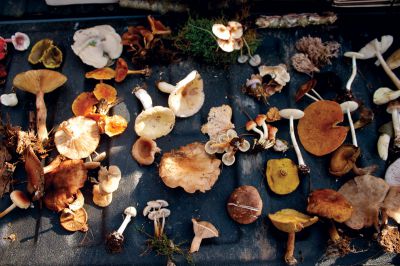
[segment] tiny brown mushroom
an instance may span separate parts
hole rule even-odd
[[[4,217],[6,215],[10,212],[17,207],[22,209],[26,209],[30,207],[31,202],[23,192],[18,190],[14,190],[10,195],[10,198],[13,203],[6,209],[0,213],[0,218]]]
[[[129,70],[128,67],[127,63],[123,58],[119,58],[117,61],[115,71],[115,81],[118,82],[122,82],[127,76],[128,75],[144,75],[147,77],[151,75],[151,70],[150,68],[146,66],[144,69],[140,70]]]
[[[60,216],[60,223],[63,228],[68,231],[73,232],[80,231],[84,232],[88,231],[88,227],[87,223],[88,217],[87,213],[84,208],[81,208],[75,211],[69,210],[71,209],[65,208]]]
[[[157,143],[153,140],[149,138],[141,136],[143,137],[138,138],[132,147],[131,153],[133,157],[139,164],[144,165],[150,165],[154,162],[155,156],[155,154],[161,152],[160,148],[157,147]]]
[[[190,253],[193,253],[198,251],[200,247],[202,239],[210,238],[219,237],[219,233],[215,226],[210,223],[206,221],[197,221],[196,219],[192,219],[193,227],[193,229],[195,236],[192,241],[190,249]]]
[[[252,223],[258,219],[261,214],[263,205],[262,200],[258,191],[255,187],[251,186],[242,186],[235,189],[232,193],[228,201],[227,205],[227,209],[230,216],[233,220],[241,224],[248,224]]]

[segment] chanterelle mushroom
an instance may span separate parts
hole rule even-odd
[[[8,207],[7,209],[0,213],[0,218],[4,217],[7,214],[17,207],[22,209],[26,209],[30,206],[30,202],[26,195],[21,191],[17,190],[15,190],[10,194],[10,198],[13,203],[13,204]]]
[[[192,219],[193,227],[193,229],[195,236],[192,241],[190,249],[190,253],[193,253],[198,251],[200,247],[202,239],[210,238],[219,237],[219,233],[215,226],[210,223],[206,221],[197,221],[196,219]]]
[[[36,117],[37,131],[39,141],[44,142],[48,141],[48,132],[46,126],[47,111],[46,106],[44,100],[44,94],[51,92],[64,84],[67,80],[66,76],[58,72],[50,70],[40,69],[42,70],[30,70],[16,75],[13,81],[13,86],[24,91],[29,92],[36,95],[36,105],[37,113]]]

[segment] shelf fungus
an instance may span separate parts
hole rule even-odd
[[[268,160],[267,164],[266,173],[267,182],[270,189],[275,193],[281,195],[285,195],[290,193],[294,191],[298,187],[300,183],[300,179],[299,179],[297,166],[295,165],[293,161],[287,158],[280,159],[272,159]]]
[[[243,224],[249,224],[255,222],[261,214],[262,210],[263,204],[261,197],[258,191],[255,187],[245,185],[237,188],[232,192],[228,200],[227,205],[227,210],[229,215],[232,219],[238,223]]]
[[[153,221],[154,221],[154,233],[156,238],[161,238],[164,233],[165,224],[166,218],[170,216],[171,212],[170,210],[165,207],[169,206],[168,202],[164,200],[153,200],[148,202],[147,201],[147,205],[143,210],[143,216],[144,216]]]
[[[221,172],[220,168],[221,161],[214,156],[206,153],[204,144],[198,142],[194,142],[185,146],[183,146],[178,149],[163,154],[159,168],[159,174],[165,185],[171,188],[182,187],[187,193],[193,193],[198,190],[204,193],[212,188]]]
[[[145,137],[139,137],[135,142],[132,147],[131,153],[133,158],[140,164],[143,165],[150,165],[154,162],[155,158],[155,154],[161,152],[161,150],[157,145],[157,143],[153,140],[149,138]]]
[[[61,50],[55,45],[54,46],[53,40],[49,39],[42,39],[35,44],[32,48],[30,53],[28,57],[28,61],[32,64],[37,65],[35,64],[41,63],[47,68],[51,68],[51,69],[60,67],[62,63],[63,59],[63,54]]]
[[[283,209],[273,214],[268,214],[268,216],[274,226],[279,230],[283,232],[288,233],[288,237],[286,250],[284,258],[286,263],[289,265],[293,265],[297,264],[297,260],[294,256],[295,242],[295,233],[299,232],[305,228],[312,225],[318,221],[318,216],[311,217],[292,209]]]
[[[123,249],[123,245],[124,239],[123,233],[127,226],[133,218],[137,216],[137,211],[135,207],[131,206],[127,207],[124,211],[125,216],[126,215],[121,225],[118,229],[118,230],[111,233],[106,236],[106,241],[105,245],[108,252],[113,254],[117,253],[121,253]]]
[[[193,230],[195,235],[193,239],[191,244],[190,251],[188,252],[193,253],[199,251],[200,246],[203,239],[213,238],[215,237],[219,237],[219,233],[215,226],[209,222],[205,221],[199,221],[195,219],[192,219],[193,226]]]

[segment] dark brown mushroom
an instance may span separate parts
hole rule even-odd
[[[240,186],[232,192],[227,204],[227,209],[230,216],[233,220],[241,224],[248,224],[252,223],[258,219],[261,214],[263,205],[262,200],[258,191],[255,187],[251,186]]]

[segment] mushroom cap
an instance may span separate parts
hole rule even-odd
[[[261,59],[260,55],[256,54],[252,56],[251,55],[249,62],[250,65],[254,67],[255,67],[261,64]],[[278,84],[280,82],[279,80]],[[286,75],[285,78],[287,77]]]
[[[219,39],[217,41],[218,46],[224,51],[227,52],[233,52],[235,49],[235,41],[232,39],[227,40]]]
[[[102,68],[96,69],[85,74],[85,78],[90,78],[98,80],[109,80],[113,79],[116,75],[116,72],[112,69],[108,67],[104,67],[106,68]]]
[[[296,164],[291,160],[287,158],[283,158],[281,159],[271,159],[267,161],[266,176],[268,185],[273,192],[280,195],[284,195],[288,194],[292,192],[299,186],[300,182],[298,174],[298,168]]]
[[[170,152],[164,153],[161,159],[159,170],[159,174],[165,185],[171,188],[182,187],[187,193],[193,193],[198,190],[204,192],[211,189],[217,180],[220,173],[220,167],[221,161],[214,156],[210,155],[205,152],[204,144],[197,142],[195,142],[181,147],[177,150],[174,150]]]
[[[161,21],[157,20],[155,20],[152,16],[148,15],[147,18],[151,28],[153,36],[154,35],[159,35],[170,34],[171,32],[171,30],[167,27],[162,24]]]
[[[243,35],[243,28],[242,24],[236,21],[229,21],[228,24],[230,34],[233,39],[238,39],[242,37]]]
[[[199,73],[195,69],[184,78],[184,79],[177,83],[176,88],[169,96],[168,100],[168,104],[177,117],[189,117],[195,114],[200,110],[203,105],[205,97],[203,89],[203,81]]]
[[[297,102],[304,97],[304,95],[310,91],[312,89],[314,89],[317,83],[317,80],[313,78],[308,81],[300,86],[300,87],[297,91],[295,97],[295,101]]]
[[[219,39],[224,40],[229,40],[231,36],[231,34],[228,28],[222,24],[214,24],[212,27],[212,31],[215,36]]]
[[[115,81],[118,82],[122,82],[126,77],[128,73],[128,66],[126,61],[122,58],[118,58],[115,69]]]
[[[57,47],[58,46],[52,45],[46,52],[43,56],[41,60],[41,61],[46,68],[50,68],[52,69],[60,67],[62,63],[63,59],[63,55],[62,51]]]
[[[295,233],[300,231],[304,228],[309,226],[319,221],[317,216],[312,217],[292,209],[283,209],[273,214],[268,214],[268,216],[275,227],[279,230],[288,233]]]
[[[201,130],[202,134],[208,134],[211,140],[216,140],[218,137],[220,135],[235,127],[231,121],[232,117],[232,108],[228,105],[223,105],[218,107],[212,107],[209,112],[206,124],[202,125]]]
[[[290,117],[293,117],[294,120],[297,120],[302,118],[303,116],[304,118],[304,112],[298,109],[291,109],[287,108],[289,109],[283,109],[279,111],[280,118],[281,117],[282,117],[286,119],[290,119]]]
[[[72,104],[72,111],[75,116],[85,116],[95,111],[95,105],[99,102],[95,96],[92,92],[82,92],[82,93],[78,95],[75,99]]]
[[[398,186],[391,186],[387,195],[383,203],[383,210],[389,217],[393,219],[398,223],[400,223],[400,187]]]
[[[287,68],[285,64],[278,64],[280,65],[273,66],[269,66],[263,65],[258,68],[260,74],[263,78],[266,74],[267,75],[271,76],[272,79],[280,85],[285,86],[287,82],[291,81],[290,80],[290,76],[288,72],[287,73]]]
[[[232,192],[228,200],[227,205],[227,210],[230,217],[235,221],[241,224],[248,224],[252,223],[257,220],[260,215],[261,215],[263,204],[261,197],[258,191],[255,187],[245,185],[237,188]]]
[[[124,211],[125,216],[126,215],[130,215],[132,217],[136,217],[137,213],[137,211],[135,207],[131,206],[127,207]]]
[[[388,64],[389,68],[393,70],[394,69],[398,68],[400,65],[400,49],[398,49],[394,52],[387,58],[386,63]]]
[[[257,128],[257,123],[255,121],[251,120],[247,122],[246,123],[246,130],[249,131],[255,128],[256,126]]]
[[[112,116],[106,116],[105,119],[105,125],[104,130],[105,134],[111,137],[121,134],[124,132],[128,125],[128,123],[125,118],[119,115],[114,115]]]
[[[69,119],[61,123],[55,134],[54,141],[57,149],[60,154],[68,158],[73,159],[78,159],[85,158],[95,151],[99,143],[100,139],[99,130],[97,124],[94,120],[80,116]]]
[[[258,114],[256,118],[254,120],[258,126],[262,126],[263,122],[264,124],[267,118],[267,116],[263,114]]]
[[[98,173],[98,175],[100,190],[105,193],[111,193],[117,190],[121,179],[121,172],[118,166],[114,165],[110,165],[108,170],[107,171],[107,167],[100,167],[100,169]]]
[[[107,103],[112,103],[116,101],[117,95],[117,90],[112,86],[105,83],[97,83],[93,92],[93,93],[97,100],[99,100],[103,99],[107,101]]]
[[[320,100],[309,105],[304,111],[304,117],[300,119],[297,127],[299,138],[305,150],[317,156],[322,156],[330,153],[337,149],[345,140],[347,135],[348,129],[347,127],[337,126],[337,123],[342,122],[344,117],[341,108],[339,104],[333,101],[325,100]]]
[[[236,159],[235,158],[235,152],[228,152],[224,153],[221,159],[224,165],[229,166],[233,165],[234,164]]]
[[[33,150],[32,146],[28,146],[25,150],[23,154],[25,162],[24,166],[27,176],[27,189],[28,193],[34,194],[33,200],[37,200],[43,196],[44,188],[44,172],[43,167],[39,159]]]
[[[320,189],[314,191],[309,195],[308,200],[307,212],[316,215],[335,220],[337,222],[342,223],[349,219],[352,215],[353,209],[351,205],[343,195],[336,191],[331,189]]]
[[[51,92],[64,84],[67,80],[66,76],[56,71],[44,69],[38,70],[31,70],[17,74],[13,80],[13,86],[24,91],[29,92],[33,94],[36,94],[41,91],[45,93]]]
[[[88,215],[84,208],[81,208],[77,210],[72,212],[73,211],[63,211],[60,216],[60,223],[62,227],[66,230],[71,232],[82,231],[87,231],[87,225]]]
[[[357,102],[353,101],[348,101],[341,103],[340,106],[343,113],[346,113],[347,111],[348,108],[350,112],[352,112],[358,109],[359,105]]]
[[[372,58],[376,56],[375,44],[374,44],[376,40],[378,42],[378,46],[379,52],[383,54],[391,45],[393,42],[393,36],[389,35],[385,35],[381,37],[381,41],[379,41],[376,39],[375,39],[371,41],[358,52],[359,53],[364,55],[364,57],[359,59],[367,59]]]
[[[385,175],[385,181],[391,186],[400,186],[400,177],[399,172],[400,174],[400,158],[396,160],[387,168]]]
[[[233,40],[234,46],[234,50],[241,50],[244,44],[243,40],[240,37],[239,39],[235,39]],[[243,63],[247,61],[250,58],[246,55],[243,55],[238,57],[238,61],[239,63]],[[260,63],[261,61],[261,57],[259,61]]]
[[[346,57],[353,58],[353,57],[357,59],[364,59],[365,55],[363,54],[362,53],[349,51],[350,52],[345,52],[344,55]]]
[[[400,109],[400,102],[398,101],[390,101],[388,105],[386,111],[391,114],[394,111],[398,112],[398,109]]]
[[[93,203],[100,207],[106,207],[111,204],[112,200],[112,193],[105,193],[100,190],[100,186],[97,184],[93,186],[93,192],[92,190],[93,196]]]
[[[219,237],[219,233],[215,226],[209,222],[205,221],[199,221],[195,219],[192,218],[191,220],[193,224],[193,229],[195,236],[204,239],[218,237]]]
[[[84,204],[84,197],[80,190],[78,190],[76,194],[74,196],[75,200],[70,204],[68,206],[69,209],[73,211],[76,211],[82,208],[83,208]]]
[[[157,143],[153,140],[149,138],[145,137],[141,137],[136,140],[136,141],[132,147],[131,153],[133,157],[139,164],[144,165],[151,165],[154,161],[155,157],[154,159],[156,153],[160,152],[160,150],[157,146]]]
[[[173,111],[169,108],[164,107],[160,106],[157,106],[144,110],[138,115],[135,121],[135,131],[137,135],[147,137],[152,139],[156,139],[166,135],[170,133],[174,127],[175,121],[175,115]]]
[[[351,218],[344,223],[352,229],[358,230],[372,225],[378,221],[379,209],[384,200],[389,189],[389,185],[382,179],[371,175],[364,175],[362,176],[358,176],[344,184],[338,191],[340,193],[348,200],[353,207],[353,212]]]
[[[53,40],[49,39],[42,39],[34,44],[28,57],[28,61],[32,64],[37,64],[42,61],[43,56],[48,49],[52,46],[53,46]]]
[[[46,192],[44,196],[44,203],[47,208],[53,211],[58,212],[62,211],[63,209],[68,208],[69,204],[73,203],[75,199],[74,200],[74,195],[70,193],[64,189],[60,189],[56,190],[53,189]]]
[[[14,204],[18,207],[22,209],[28,209],[31,203],[27,196],[21,191],[19,190],[15,190],[10,194],[10,198]]]
[[[340,177],[348,173],[354,166],[357,160],[360,155],[360,148],[355,146],[351,144],[345,144],[338,148],[332,155],[330,163],[329,171],[332,175]]]
[[[16,32],[15,34],[11,36],[12,43],[15,49],[19,51],[23,51],[27,50],[30,44],[30,39],[28,35],[24,33],[20,32]]]
[[[387,103],[400,97],[400,94],[398,90],[396,91],[394,91],[389,88],[385,87],[381,87],[374,92],[373,98],[373,102],[378,105],[382,105]]]

